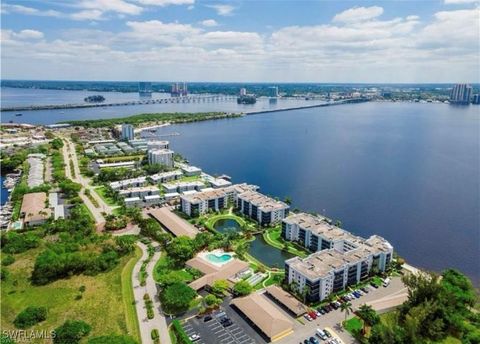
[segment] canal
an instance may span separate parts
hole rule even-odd
[[[284,269],[284,261],[291,258],[296,256],[288,252],[283,251],[274,247],[270,245],[266,242],[261,234],[255,235],[255,240],[251,242],[249,248],[248,253],[255,258],[266,265],[273,268],[277,268]]]

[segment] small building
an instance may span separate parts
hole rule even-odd
[[[272,285],[266,288],[266,294],[282,306],[295,317],[299,317],[308,311],[308,307],[298,300],[292,295],[279,287],[275,285]]]
[[[47,194],[44,192],[39,192],[35,193],[29,193],[24,195],[20,212],[20,214],[23,219],[26,226],[31,226],[40,225],[46,222],[46,220],[50,217],[52,213],[51,209],[46,207],[47,198]]]
[[[145,177],[137,177],[139,178],[134,178],[122,180],[120,181],[112,182],[108,185],[114,190],[118,190],[127,188],[132,187],[141,187],[146,185],[147,183],[147,178]]]
[[[140,187],[125,189],[119,191],[119,196],[126,198],[137,197],[144,198],[142,197],[153,195],[157,195],[161,192],[160,191],[157,186],[149,186],[145,187]]]
[[[187,236],[193,238],[199,233],[198,229],[174,213],[167,207],[163,207],[161,208],[153,209],[148,212],[149,216],[155,219],[167,230],[175,236]]]
[[[127,208],[134,207],[142,207],[143,205],[143,201],[138,197],[131,197],[129,198],[125,198],[124,203],[125,201],[125,205]]]
[[[186,176],[198,176],[200,175],[202,171],[200,168],[194,166],[186,165],[185,165],[181,167],[181,168],[183,172]]]
[[[144,197],[144,201],[146,207],[151,206],[158,205],[163,203],[163,199],[160,195],[156,194],[158,195],[148,195]]]
[[[221,178],[214,178],[208,181],[213,188],[222,188],[227,187],[232,185],[232,183],[231,182]]]
[[[126,168],[131,169],[135,168],[136,162],[134,161],[130,161],[111,163],[98,163],[98,159],[97,161],[97,165],[99,169],[108,168]]]
[[[270,301],[263,295],[257,292],[245,297],[237,298],[232,300],[231,304],[245,316],[253,327],[259,330],[260,334],[269,341],[273,342],[281,339],[293,333],[293,323]]]
[[[183,176],[183,173],[179,170],[176,170],[172,171],[159,173],[149,176],[149,177],[153,182],[158,183],[163,183],[178,179]]]
[[[147,141],[147,148],[148,150],[159,149],[169,149],[169,141],[163,140],[151,140]]]
[[[205,188],[205,186],[203,182],[197,181],[194,181],[190,182],[179,182],[163,183],[162,186],[165,191],[165,192],[169,193],[174,192],[178,192],[180,193],[193,190],[200,191]]]

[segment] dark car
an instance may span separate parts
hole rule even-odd
[[[309,340],[310,343],[313,344],[319,344],[319,341],[314,337],[310,337]]]
[[[328,338],[331,338],[333,336],[328,332],[330,331],[328,331],[325,329],[323,330],[325,334]]]
[[[323,316],[326,312],[323,308],[319,307],[317,309]]]
[[[372,283],[371,282],[371,286],[372,286],[376,289],[378,289],[378,286],[376,284]]]
[[[334,304],[336,303],[331,303],[330,305],[333,309],[337,310],[339,308],[338,305]]]
[[[208,315],[206,317],[205,315],[204,322],[208,322],[208,321],[212,320],[212,316]]]
[[[305,339],[303,343],[306,344],[310,344],[309,340],[307,339]]]
[[[234,323],[229,319],[223,322],[222,323],[223,327],[228,327],[232,325]]]

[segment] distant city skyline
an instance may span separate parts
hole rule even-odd
[[[379,83],[478,83],[480,79],[480,47],[480,0],[388,1],[263,1],[124,0],[39,1],[35,0],[2,2],[1,59],[2,79],[57,80],[153,81],[172,80],[226,82],[258,82]]]

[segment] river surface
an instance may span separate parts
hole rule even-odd
[[[0,177],[0,187],[1,185],[0,192],[0,205],[2,206],[7,202],[9,194],[8,191],[8,189],[4,187],[3,183],[5,179],[5,178],[2,174]]]
[[[11,121],[17,123],[44,124],[51,124],[71,120],[82,119],[86,120],[91,119],[124,117],[144,113],[175,112],[210,112],[214,111],[239,113],[244,112],[261,111],[312,105],[325,103],[323,101],[286,98],[285,99],[271,100],[267,98],[258,98],[256,104],[237,104],[236,99],[225,101],[210,101],[187,103],[171,103],[140,105],[116,106],[85,108],[24,111],[9,111],[1,112],[2,122],[6,123]],[[106,99],[105,103],[110,103],[141,100],[138,93],[106,92],[75,91],[65,90],[31,89],[1,87],[1,94],[2,107],[36,105],[81,104],[86,96],[97,94],[103,95]],[[169,98],[170,94],[160,93],[153,93],[152,99],[163,98]],[[19,112],[22,116],[16,116]]]
[[[364,236],[378,234],[388,239],[399,253],[412,264],[438,271],[448,267],[455,267],[472,277],[477,284],[480,280],[479,159],[479,107],[455,107],[444,104],[393,103],[376,103],[372,102],[272,113],[233,119],[202,122],[164,127],[165,132],[179,132],[181,136],[171,137],[171,148],[186,156],[192,164],[200,166],[209,173],[228,174],[237,182],[246,182],[259,185],[263,193],[281,197],[290,196],[293,201],[292,207],[317,212],[341,221],[344,227],[356,234]]]

